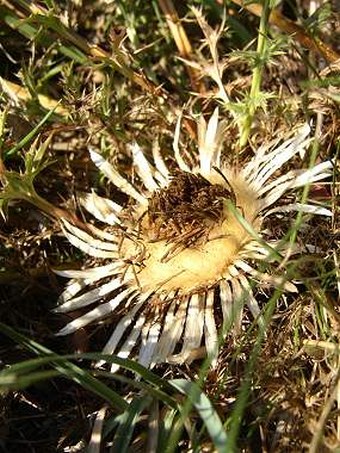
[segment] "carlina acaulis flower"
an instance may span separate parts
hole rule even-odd
[[[201,118],[199,122],[199,140],[197,157],[193,156],[193,164],[188,164],[179,150],[179,121],[176,128],[173,157],[165,159],[155,147],[153,153],[153,162],[148,161],[138,144],[132,146],[133,163],[137,181],[131,182],[94,151],[90,151],[93,162],[118,189],[129,197],[128,205],[122,206],[114,201],[100,197],[95,192],[79,195],[80,204],[102,224],[102,229],[88,224],[88,231],[83,231],[63,219],[63,232],[72,245],[98,260],[98,265],[88,269],[57,272],[71,279],[61,297],[56,312],[67,312],[88,307],[88,311],[65,326],[59,333],[65,335],[114,313],[115,321],[112,334],[102,352],[115,355],[123,358],[134,357],[143,365],[149,367],[161,362],[178,363],[190,362],[204,351],[214,364],[217,358],[219,332],[232,321],[237,326],[241,323],[244,306],[248,306],[253,316],[261,323],[260,308],[251,288],[279,287],[287,291],[294,291],[295,287],[280,270],[280,275],[261,272],[258,265],[274,259],[272,251],[284,257],[288,247],[271,232],[269,218],[293,211],[330,216],[330,210],[312,203],[298,203],[294,189],[328,178],[331,174],[332,162],[326,161],[307,169],[283,169],[284,165],[293,157],[305,151],[310,142],[308,125],[301,126],[285,141],[276,147],[273,143],[263,146],[242,166],[229,164],[223,156],[223,123],[219,121],[217,108],[207,123]],[[302,248],[297,248],[293,253],[302,253]]]

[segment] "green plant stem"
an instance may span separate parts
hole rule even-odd
[[[34,205],[41,211],[45,213],[49,216],[57,220],[64,219],[83,229],[88,230],[87,226],[76,217],[73,213],[57,207],[52,204],[37,194],[34,190],[28,194],[23,194],[20,198]]]
[[[12,148],[3,154],[5,159],[15,154],[37,135],[41,128],[49,119],[55,111],[58,106],[59,106],[61,101],[59,101],[54,108],[46,113],[46,114],[34,128],[21,140]]]
[[[280,268],[284,267],[289,258],[292,251],[297,240],[298,233],[302,224],[303,220],[304,213],[302,211],[298,211],[295,221],[291,228],[289,232],[289,248],[285,258],[280,264]],[[319,149],[319,144],[320,146],[319,140],[315,137],[312,144],[311,150],[311,154],[309,162],[309,168],[313,168],[315,164],[317,157]],[[300,203],[304,204],[307,202],[310,189],[311,183],[307,183],[303,186]],[[318,115],[318,123],[320,119],[320,115]]]
[[[256,99],[260,91],[263,69],[265,60],[264,58],[267,46],[267,36],[269,17],[271,11],[270,4],[270,0],[264,0],[263,5],[259,28],[257,47],[258,61],[253,70],[252,83],[249,98],[248,107],[241,127],[240,148],[244,147],[246,145],[250,132],[250,130],[254,115],[256,111]]]
[[[0,329],[1,333],[12,339],[15,342],[21,345],[21,346],[37,355],[42,359],[46,358],[57,372],[63,375],[96,394],[108,402],[120,412],[124,412],[129,406],[127,402],[114,391],[90,374],[90,373],[65,359],[63,357],[57,356],[49,349],[17,332],[10,327],[0,322]],[[24,371],[28,363],[19,364],[13,365],[20,368]]]

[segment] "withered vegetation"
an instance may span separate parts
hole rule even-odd
[[[299,293],[280,297],[275,291],[263,308],[267,321],[264,333],[246,316],[241,330],[232,332],[222,345],[216,370],[205,369],[203,359],[183,367],[162,365],[153,371],[162,379],[184,378],[200,383],[240,452],[328,452],[340,449],[339,272],[340,223],[339,218],[339,107],[340,65],[336,60],[339,38],[339,10],[336,2],[282,1],[270,17],[266,52],[259,57],[255,46],[262,7],[237,0],[222,8],[221,2],[148,2],[8,1],[0,4],[0,119],[0,212],[0,322],[60,355],[101,350],[111,333],[106,321],[65,338],[54,336],[67,317],[52,312],[65,283],[52,270],[80,269],[87,259],[64,239],[58,223],[61,215],[81,223],[92,222],[77,204],[77,193],[90,191],[93,186],[100,195],[129,202],[101,177],[89,158],[88,147],[95,147],[126,176],[134,178],[129,145],[136,140],[151,158],[153,150],[160,150],[166,160],[173,143],[176,120],[183,112],[183,131],[178,139],[189,163],[198,140],[195,120],[201,111],[207,120],[218,103],[222,105],[226,148],[223,155],[239,165],[264,142],[282,138],[295,124],[309,121],[315,126],[319,160],[334,159],[334,180],[310,188],[309,197],[327,203],[334,213],[333,220],[314,221],[307,233],[309,242],[298,246],[315,248],[314,261],[290,258],[287,268],[294,276]],[[15,380],[0,387],[0,451],[38,453],[83,451],[93,435],[93,423],[104,402],[90,389],[58,375],[30,382],[29,371],[23,381],[19,372]],[[99,376],[109,387],[130,402],[143,396],[145,405],[128,416],[139,415],[130,439],[130,451],[156,451],[152,439],[157,439],[159,452],[169,436],[169,451],[217,451],[198,412],[187,410],[182,398],[169,392],[164,402],[156,391],[148,393],[147,385],[135,383],[132,373],[122,371],[115,381],[109,375]],[[212,221],[219,220],[223,206],[220,196],[234,201],[233,193],[200,177],[177,172],[168,188],[159,191],[147,213],[155,240],[166,239],[178,246],[203,240]],[[36,356],[10,337],[1,329],[0,362],[4,369]],[[113,438],[120,445],[121,438],[115,437],[117,406],[107,407],[107,427],[101,433],[101,451],[110,451]],[[240,148],[240,126],[254,109],[246,144]],[[254,67],[260,64],[262,71],[261,89],[251,98]],[[271,228],[280,234],[284,224],[294,228],[294,215],[286,214]],[[166,403],[173,398],[180,407],[182,416]],[[90,363],[79,360],[76,364],[92,371]],[[194,4],[203,7],[202,13],[189,9]],[[34,137],[27,135],[42,121]],[[289,18],[282,15],[289,4]],[[291,36],[292,24],[300,26]]]
[[[168,187],[158,191],[150,201],[148,208],[148,217],[149,223],[147,227],[152,230],[153,240],[165,240],[169,242],[183,243],[189,245],[194,245],[203,234],[207,235],[211,226],[222,218],[223,208],[223,199],[234,199],[232,192],[219,184],[212,184],[200,175],[195,175],[179,170],[172,177],[172,179]]]

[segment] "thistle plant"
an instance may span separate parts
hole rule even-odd
[[[188,164],[182,156],[179,146],[179,135],[175,136],[173,160],[166,163],[161,153],[154,154],[152,163],[148,161],[140,147],[136,143],[131,150],[139,186],[124,177],[95,151],[90,152],[95,164],[117,188],[128,196],[130,201],[125,207],[112,200],[104,199],[94,193],[80,194],[80,204],[99,221],[110,226],[99,228],[90,226],[91,235],[63,220],[63,233],[73,245],[92,257],[109,261],[81,271],[63,271],[58,274],[72,279],[61,296],[57,312],[66,312],[85,307],[90,307],[88,312],[70,322],[59,334],[65,335],[111,314],[119,313],[112,334],[103,352],[125,358],[133,354],[142,365],[149,367],[161,362],[184,363],[208,353],[212,364],[216,363],[218,351],[218,327],[234,324],[240,328],[244,306],[248,306],[254,317],[261,323],[260,309],[252,290],[250,279],[255,280],[258,287],[275,286],[287,291],[297,290],[281,270],[279,275],[259,271],[258,263],[262,261],[269,263],[279,256],[283,258],[287,249],[285,243],[273,238],[270,220],[276,215],[293,211],[304,213],[331,216],[331,211],[321,206],[309,203],[300,203],[296,197],[289,203],[283,198],[286,193],[329,177],[332,169],[332,163],[327,161],[306,169],[289,171],[278,177],[273,176],[294,156],[305,151],[310,142],[308,125],[298,129],[293,136],[275,148],[273,144],[262,146],[248,162],[235,166],[228,164],[223,155],[223,128],[216,109],[208,123],[198,123],[201,140],[192,165]],[[302,248],[296,247],[294,254],[304,253]],[[217,305],[222,310],[222,320],[217,314]]]
[[[52,163],[46,156],[46,152],[52,140],[53,132],[43,143],[38,136],[33,142],[23,156],[23,165],[24,167],[22,171],[10,170],[6,168],[5,161],[12,155],[18,153],[20,149],[32,140],[44,123],[52,115],[53,111],[52,109],[35,128],[16,145],[7,151],[5,155],[0,157],[0,181],[1,185],[0,198],[0,214],[6,221],[8,206],[17,201],[24,201],[31,204],[52,218],[57,218],[64,217],[76,224],[82,224],[73,214],[54,205],[38,194],[35,188],[35,181],[39,174]],[[0,116],[0,140],[3,138],[6,124],[6,110],[4,110]]]
[[[267,52],[266,51],[268,47],[268,22],[271,9],[272,0],[264,0],[263,5],[259,28],[256,53],[257,51],[257,61],[254,67],[251,87],[249,95],[248,106],[247,110],[244,114],[244,118],[240,120],[241,128],[240,146],[241,148],[246,145],[254,115],[258,106],[263,106],[263,103],[259,101],[261,85],[262,73],[265,66],[266,60],[265,56]]]

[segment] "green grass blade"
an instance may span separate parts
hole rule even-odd
[[[127,410],[117,418],[119,425],[114,438],[113,443],[113,447],[111,450],[112,453],[124,453],[128,451],[130,443],[130,441],[140,414],[151,403],[152,399],[146,396],[142,396],[134,399],[130,404]]]
[[[272,247],[264,240],[260,237],[254,229],[240,213],[238,209],[234,205],[231,201],[227,201],[228,208],[236,218],[238,221],[246,231],[248,233],[260,244],[271,253],[267,260],[274,258],[278,260],[279,262],[283,260],[283,256],[276,250]]]
[[[176,420],[176,415],[178,415],[178,410],[170,409],[166,413],[163,418],[160,422],[160,426],[158,440],[158,445],[157,452],[162,453],[166,451],[168,446],[169,440],[171,433],[174,428]]]
[[[20,19],[11,11],[4,7],[0,6],[0,17],[8,26],[17,31],[29,40],[35,40],[42,45],[46,46],[50,46],[56,41],[51,36],[48,29],[44,28],[42,33],[40,28],[35,25],[39,16],[35,16],[36,21],[35,22],[29,18],[25,19]],[[81,64],[90,63],[90,61],[86,55],[74,45],[70,44],[66,45],[58,42],[58,47],[61,53],[72,60]]]
[[[281,290],[276,290],[267,305],[264,314],[264,325],[260,326],[258,334],[247,364],[243,377],[243,381],[239,389],[234,408],[229,420],[228,438],[226,446],[226,451],[231,452],[238,451],[237,443],[244,415],[251,390],[251,387],[255,376],[254,372],[257,360],[261,352],[266,330],[271,322],[272,316],[278,301],[282,294]]]
[[[208,398],[197,385],[196,383],[188,381],[184,379],[173,379],[168,382],[181,393],[185,395],[198,412],[202,420],[205,425],[217,452],[221,453],[226,452],[227,438],[227,434],[220,419],[211,402]]]
[[[96,372],[96,376],[102,376],[108,379],[113,379],[120,382],[127,384],[132,388],[142,391],[146,392],[155,399],[161,401],[171,408],[175,409],[178,407],[177,402],[174,398],[164,391],[157,385],[147,380],[145,383],[142,379],[131,379],[127,377],[117,373],[113,373],[106,371],[102,371],[100,370]],[[168,382],[164,380],[164,385]],[[168,391],[170,386],[166,386]],[[173,391],[170,387],[170,391],[173,392]],[[122,366],[123,369],[127,367]],[[165,387],[165,385],[162,386]]]
[[[12,156],[14,154],[18,151],[23,147],[36,136],[40,129],[48,120],[52,115],[61,102],[59,101],[53,109],[48,112],[35,127],[21,140],[13,147],[5,153],[5,158]]]
[[[12,329],[0,322],[0,332],[4,334],[27,349],[36,354],[46,356],[53,356],[47,358],[51,359],[51,363],[58,372],[100,396],[111,404],[120,411],[124,411],[128,407],[128,403],[114,391],[94,377],[88,372],[70,362],[63,358],[59,361],[54,361],[55,356],[54,356],[52,351],[16,332]]]
[[[41,381],[50,379],[59,376],[60,372],[56,370],[46,370],[44,371],[32,372],[29,374],[21,376],[13,372],[11,373],[0,373],[0,394],[8,392],[14,390],[21,390],[26,388]]]
[[[2,382],[7,382],[12,375],[19,376],[35,372],[38,368],[52,363],[56,364],[71,360],[78,359],[96,361],[105,360],[109,363],[119,364],[122,368],[136,373],[146,381],[131,379],[118,374],[100,370],[91,371],[90,373],[105,377],[107,379],[112,379],[127,383],[136,389],[149,392],[151,396],[162,401],[169,406],[173,408],[178,407],[175,399],[170,396],[166,392],[173,392],[172,388],[167,381],[159,377],[135,362],[128,359],[124,359],[114,356],[109,356],[99,353],[70,354],[61,356],[53,353],[46,356],[31,359],[16,363],[0,371],[0,389]],[[0,324],[0,332],[1,330],[1,322]]]

